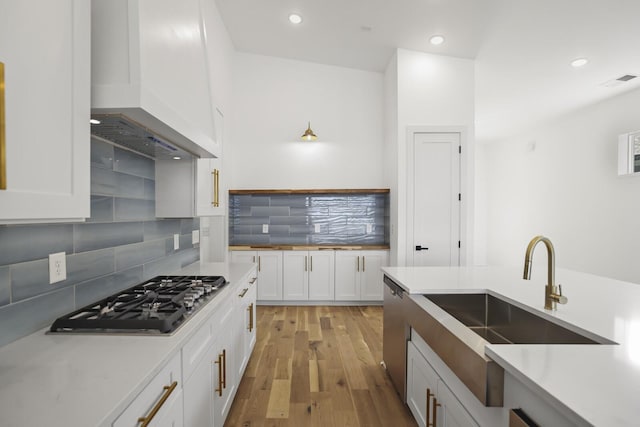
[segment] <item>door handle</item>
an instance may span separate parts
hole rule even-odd
[[[415,248],[416,251],[428,250],[429,249],[428,247],[424,247],[420,245],[416,245]]]

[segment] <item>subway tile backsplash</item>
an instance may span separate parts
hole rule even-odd
[[[199,229],[199,218],[169,219],[155,218],[155,161],[104,142],[91,139],[91,217],[84,223],[19,225],[0,225],[0,346],[50,325],[57,317],[159,274],[178,269],[199,260],[199,248],[191,245],[191,231]],[[49,285],[48,254],[66,251],[67,280]],[[180,234],[180,250],[173,251],[173,234]]]
[[[389,193],[328,194],[298,193],[294,194],[229,194],[229,245],[346,245],[350,244],[367,245],[388,245],[390,240],[389,235]],[[263,232],[263,224],[268,224],[268,233]]]

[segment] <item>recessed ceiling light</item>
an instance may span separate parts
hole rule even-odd
[[[91,119],[89,120],[90,124],[94,124],[96,125],[101,124],[101,121],[97,119]]]
[[[435,45],[439,45],[443,43],[445,39],[444,38],[443,36],[439,35],[433,35],[429,40],[431,44]]]
[[[290,14],[288,18],[291,23],[296,24],[300,24],[302,21],[302,17],[298,14],[292,13],[294,14]]]
[[[179,160],[182,158],[179,156],[174,156],[173,159],[175,160]]]
[[[584,58],[578,58],[571,61],[571,66],[575,68],[579,68],[582,67],[588,63],[588,59]]]

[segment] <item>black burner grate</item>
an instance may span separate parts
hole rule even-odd
[[[50,332],[129,332],[168,333],[173,331],[193,313],[211,299],[227,283],[223,276],[158,276],[56,319],[50,328]],[[195,303],[189,302],[198,287],[207,289],[206,295],[201,292]]]

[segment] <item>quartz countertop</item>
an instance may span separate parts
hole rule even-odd
[[[522,267],[383,267],[383,272],[404,288],[409,294],[440,293],[469,293],[484,291],[500,295],[543,317],[564,325],[571,325],[617,343],[598,345],[509,345],[487,344],[484,349],[485,355],[498,363],[507,371],[546,398],[559,402],[561,406],[591,424],[598,426],[637,426],[640,419],[640,406],[637,399],[640,394],[640,285],[563,269],[556,269],[556,283],[562,284],[563,294],[568,297],[567,305],[559,305],[556,311],[544,310],[544,288],[546,281],[546,269],[544,265],[530,281],[522,280]]]
[[[195,263],[180,270],[164,273],[176,275],[222,275],[232,284],[222,289],[219,294],[198,311],[171,336],[142,336],[97,334],[93,335],[67,334],[45,334],[46,328],[0,348],[0,424],[4,427],[24,427],[52,425],[70,427],[109,426],[128,404],[181,348],[184,344],[209,318],[237,282],[248,273],[255,264]]]

